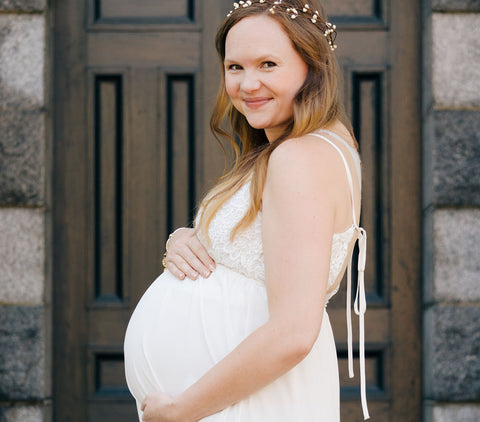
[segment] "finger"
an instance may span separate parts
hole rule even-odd
[[[204,267],[208,268],[210,272],[215,271],[215,262],[208,253],[206,249],[203,244],[202,244],[195,235],[196,240],[192,240],[191,244],[189,245],[191,249],[196,256],[201,262]]]
[[[197,272],[201,274],[202,274],[203,277],[209,277],[211,273],[211,270],[203,263],[192,249],[188,249],[184,251],[183,257],[188,264]]]
[[[195,229],[189,228],[181,228],[172,234],[167,243],[167,247],[166,262],[170,261],[175,264],[178,270],[182,271],[190,278],[197,279],[196,273],[200,273],[204,277],[208,277],[215,268],[215,263],[202,244],[195,233]]]
[[[178,270],[179,270],[184,273],[187,277],[193,280],[197,280],[199,273],[193,268],[190,265],[181,255],[177,254],[174,259],[169,259],[167,254],[167,266],[169,262],[170,262],[176,266]]]
[[[166,263],[166,267],[177,279],[184,280],[186,275],[184,275],[186,274],[182,271],[172,262],[167,261]]]

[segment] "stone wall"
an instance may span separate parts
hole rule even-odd
[[[478,422],[480,418],[480,264],[480,0],[423,0],[424,10],[423,77],[424,183],[424,372],[425,422]],[[49,62],[52,56],[46,0],[0,0],[0,422],[46,422],[51,420],[51,333],[50,272],[49,187],[51,135]]]
[[[424,84],[424,229],[424,374],[425,422],[480,422],[480,155],[480,0],[431,0],[425,2],[423,55],[425,67],[423,72]]]
[[[0,276],[0,422],[38,422],[51,420],[51,374],[50,367],[51,343],[50,296],[48,289],[50,284],[48,250],[48,204],[47,189],[49,132],[48,101],[49,88],[45,78],[49,55],[47,36],[48,20],[46,10],[46,0],[0,0]]]

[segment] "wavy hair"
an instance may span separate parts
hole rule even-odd
[[[219,90],[210,120],[210,126],[214,136],[221,145],[227,161],[227,155],[223,140],[233,148],[235,158],[232,168],[223,175],[203,200],[200,207],[201,217],[197,229],[202,231],[209,242],[208,229],[214,216],[226,201],[250,179],[250,204],[245,215],[237,224],[231,232],[231,240],[241,231],[252,223],[260,209],[269,158],[274,149],[287,139],[302,136],[326,126],[339,119],[353,135],[350,123],[344,111],[339,94],[339,67],[335,56],[319,24],[313,23],[306,15],[293,19],[284,10],[271,14],[268,9],[273,5],[273,0],[267,0],[263,3],[253,2],[249,7],[239,7],[228,16],[218,30],[216,37],[216,49],[221,63],[221,81]],[[294,99],[293,115],[284,132],[279,138],[269,143],[264,130],[251,127],[244,116],[234,108],[227,94],[225,86],[225,70],[224,66],[226,37],[231,28],[241,20],[252,15],[265,15],[278,22],[290,39],[293,47],[308,66],[308,73],[305,81]],[[319,22],[326,23],[326,16],[318,0],[307,1],[311,9],[320,11]],[[305,0],[283,0],[282,4],[300,10],[305,6]]]

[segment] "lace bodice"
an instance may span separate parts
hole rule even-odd
[[[253,223],[244,230],[238,232],[232,242],[229,235],[235,226],[245,214],[250,200],[250,184],[248,181],[221,207],[212,220],[209,229],[210,245],[199,231],[199,238],[206,246],[208,252],[216,262],[263,283],[265,279],[261,226],[262,212],[258,213]],[[348,252],[348,246],[354,234],[354,225],[344,232],[334,234],[332,244],[330,268],[328,282],[328,291],[334,285],[346,261]],[[336,289],[328,294],[328,298],[335,294]],[[199,217],[201,219],[201,209]]]
[[[250,200],[249,191],[250,183],[248,182],[235,193],[218,211],[215,215],[210,224],[209,229],[210,245],[206,240],[200,230],[199,238],[206,247],[209,254],[216,262],[234,270],[250,278],[263,282],[265,278],[265,271],[263,259],[263,252],[261,228],[261,213],[259,212],[251,225],[244,230],[238,232],[233,241],[230,240],[230,234],[235,226],[245,214]]]

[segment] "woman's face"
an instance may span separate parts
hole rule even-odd
[[[225,48],[225,78],[226,90],[235,108],[244,115],[251,126],[258,129],[264,129],[270,143],[281,135],[292,116],[294,99],[305,81],[308,71],[307,65],[293,47],[289,38],[277,21],[265,15],[255,15],[243,19],[233,26],[227,34]]]

